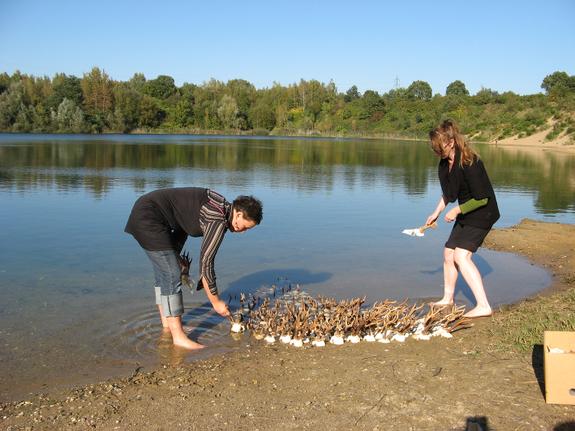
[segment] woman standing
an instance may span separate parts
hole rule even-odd
[[[478,155],[469,146],[465,138],[460,132],[454,121],[447,120],[430,132],[430,143],[433,150],[440,158],[438,171],[442,194],[435,210],[426,220],[426,224],[433,223],[450,202],[458,201],[458,205],[450,209],[444,217],[445,221],[455,223],[444,249],[444,297],[433,305],[449,305],[453,303],[456,282],[459,271],[475,296],[476,306],[464,315],[468,317],[479,317],[492,315],[492,310],[486,296],[481,275],[472,260],[472,255],[481,245],[494,223],[498,220],[500,215],[494,191],[484,166]]]

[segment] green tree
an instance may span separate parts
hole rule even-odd
[[[194,97],[195,92],[198,87],[196,85],[189,83],[185,83],[180,87],[179,91],[181,95],[182,98],[186,98],[187,99],[193,104],[195,103],[195,95]]]
[[[57,109],[60,104],[63,100],[65,98],[74,102],[77,106],[81,106],[83,102],[83,93],[80,79],[72,75],[69,76],[65,74],[56,74],[52,81],[52,94],[47,99],[46,103],[49,108]]]
[[[344,97],[344,101],[347,103],[351,102],[360,98],[361,96],[356,85],[351,86],[346,92]]]
[[[204,83],[196,88],[194,92],[194,121],[201,129],[218,129],[222,126],[217,112],[223,95],[225,94],[225,86],[222,82],[212,79],[209,81]]]
[[[239,112],[237,104],[234,98],[226,94],[222,98],[218,107],[217,112],[219,118],[222,124],[225,129],[238,128],[238,112]]]
[[[407,99],[407,89],[403,88],[397,88],[391,90],[383,95],[382,97],[385,102],[389,104],[397,103],[398,102]]]
[[[484,105],[489,103],[493,103],[499,95],[496,91],[492,90],[491,89],[482,87],[475,95],[474,98],[475,102],[481,105]]]
[[[84,112],[76,105],[74,101],[64,98],[58,107],[57,112],[52,111],[52,116],[55,127],[58,132],[65,133],[82,133],[85,129]]]
[[[249,116],[249,120],[255,129],[264,129],[271,131],[276,125],[276,118],[274,105],[273,92],[266,90],[261,92],[261,93],[254,104],[250,109]]]
[[[372,90],[366,90],[362,96],[360,106],[363,106],[364,111],[360,118],[366,119],[372,116],[377,112],[383,112],[385,108],[385,104],[383,100],[377,92]]]
[[[50,79],[47,77],[36,77],[28,75],[22,75],[21,79],[24,89],[25,104],[31,106],[44,102],[52,93],[52,87]]]
[[[133,90],[137,92],[142,93],[144,92],[144,87],[146,83],[146,79],[143,73],[135,73],[132,77],[128,82],[129,87]]]
[[[238,116],[240,120],[241,128],[251,128],[251,125],[249,121],[249,111],[252,105],[254,104],[256,96],[256,88],[246,80],[238,79],[227,81],[226,88],[227,93],[237,102]]]
[[[449,84],[446,89],[446,96],[468,96],[469,92],[463,82],[459,80],[456,80]]]
[[[315,125],[322,110],[322,104],[327,100],[328,93],[323,84],[316,80],[304,81],[306,80],[301,80],[298,86],[298,92],[301,99],[301,105],[303,109],[304,115],[311,123],[311,128],[315,127]]]
[[[33,132],[49,132],[53,131],[51,121],[51,111],[42,103],[36,104],[33,110],[32,115]]]
[[[184,83],[178,90],[178,94],[173,103],[176,103],[170,111],[170,120],[173,125],[179,128],[184,128],[193,126],[194,122],[194,110],[195,98],[194,93],[198,87],[194,84]]]
[[[144,93],[150,96],[158,99],[163,100],[167,99],[175,94],[177,90],[173,78],[169,76],[165,75],[160,75],[155,79],[145,82],[143,89]]]
[[[141,98],[139,110],[140,114],[139,119],[139,126],[145,128],[155,128],[159,126],[166,117],[165,111],[161,108],[156,100],[149,96],[145,95]]]
[[[181,127],[187,127],[193,124],[193,114],[194,114],[192,102],[187,98],[182,98],[175,107],[174,112],[174,122],[176,126]]]
[[[0,74],[0,94],[5,93],[3,92],[7,91],[10,86],[11,82],[10,76],[5,72],[4,72]]]
[[[285,128],[288,123],[288,114],[290,103],[290,96],[288,88],[284,87],[278,83],[274,82],[273,86],[268,89],[262,90],[258,93],[260,97],[268,101],[274,113],[274,128]],[[258,97],[258,103],[260,103]]]
[[[13,131],[12,128],[21,110],[25,107],[24,102],[24,90],[22,82],[12,82],[9,87],[8,90],[0,94],[0,130],[5,131]]]
[[[83,105],[87,114],[96,117],[105,118],[106,114],[112,113],[113,105],[113,83],[107,74],[95,66],[89,73],[85,74],[81,80],[81,85],[83,96]]]
[[[17,115],[16,120],[13,126],[13,130],[16,132],[31,132],[34,127],[33,123],[34,115],[34,111],[33,107],[21,104]]]
[[[114,113],[114,129],[121,132],[126,133],[136,129],[139,125],[141,112],[140,111],[140,106],[142,98],[142,95],[134,89],[130,83],[123,83],[114,87],[114,93],[115,106]]]
[[[541,89],[542,88],[549,94],[553,94],[558,96],[562,96],[566,94],[575,92],[575,76],[570,76],[565,72],[561,72],[557,71],[552,74],[545,77],[541,85]]]
[[[423,100],[430,100],[432,96],[432,91],[431,87],[427,82],[418,80],[413,82],[407,89],[407,95],[410,99]]]

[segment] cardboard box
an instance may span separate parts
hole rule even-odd
[[[546,402],[556,404],[570,404],[575,405],[575,332],[544,331],[544,370]]]

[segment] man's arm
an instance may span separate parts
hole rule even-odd
[[[201,280],[204,287],[204,292],[205,290],[207,296],[215,311],[222,316],[226,317],[231,315],[231,314],[225,302],[220,299],[216,292],[215,296],[210,290],[208,283],[204,276]]]
[[[226,225],[221,222],[211,222],[206,225],[200,253],[200,279],[205,278],[208,288],[213,295],[217,295],[218,291],[217,290],[215,268],[215,257],[223,239],[226,229]]]
[[[227,316],[230,314],[225,302],[219,299],[216,281],[215,268],[215,257],[223,239],[226,229],[225,223],[219,222],[213,222],[207,224],[204,234],[200,255],[200,280],[208,298],[214,309],[218,313],[223,316]]]

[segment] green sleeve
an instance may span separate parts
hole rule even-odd
[[[486,205],[487,205],[488,201],[489,198],[486,198],[479,200],[472,198],[467,201],[459,206],[462,214],[466,214]]]

